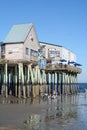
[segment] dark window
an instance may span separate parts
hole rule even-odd
[[[5,57],[5,45],[2,45],[1,48],[1,58],[4,59]]]
[[[5,53],[5,45],[2,45],[1,48],[1,52],[4,53]]]
[[[48,57],[60,57],[60,51],[54,50],[49,50],[48,53]]]
[[[34,50],[31,49],[30,51],[30,55],[33,56],[38,57],[38,52]]]
[[[26,48],[26,55],[29,55],[29,48]]]

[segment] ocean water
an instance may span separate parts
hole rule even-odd
[[[87,83],[78,83],[80,89],[80,93],[83,93],[85,88],[87,88]]]

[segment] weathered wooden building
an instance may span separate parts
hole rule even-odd
[[[37,36],[34,26],[31,22],[30,24],[22,24],[14,25],[11,29],[2,43],[0,47],[1,47],[0,52],[0,94],[5,96],[8,97],[8,95],[13,95],[20,98],[20,97],[24,97],[25,98],[31,96],[31,95],[35,97],[36,96],[43,93],[45,91],[49,93],[49,94],[52,93],[53,89],[55,89],[57,93],[61,94],[65,94],[67,90],[69,94],[70,93],[74,93],[77,89],[76,85],[77,81],[77,74],[81,73],[81,68],[78,68],[76,61],[76,57],[74,53],[73,53],[67,49],[61,46],[56,45],[42,42],[39,42]]]

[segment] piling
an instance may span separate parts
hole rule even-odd
[[[62,67],[61,69],[59,65],[57,69],[57,67],[53,66],[51,67],[50,65],[48,69],[47,68],[43,69],[39,68],[38,64],[34,64],[30,62],[22,63],[24,62],[11,62],[11,63],[7,61],[0,64],[0,94],[5,96],[7,99],[8,95],[14,95],[19,98],[28,98],[31,96],[35,97],[41,95],[43,95],[44,92],[47,92],[48,94],[52,94],[53,90],[55,90],[57,94],[61,95],[64,94],[72,94],[77,93],[78,88],[77,83],[77,72],[72,72],[74,71],[64,69],[62,64]]]
[[[8,73],[7,66],[8,68],[7,63],[5,63],[5,95],[7,99],[8,95],[8,90],[7,81],[8,83],[7,77]]]

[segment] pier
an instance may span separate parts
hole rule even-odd
[[[28,24],[24,24],[14,25],[10,31],[9,32],[5,39],[1,44],[0,49],[0,94],[1,96],[5,96],[6,98],[10,95],[14,96],[18,98],[26,98],[39,96],[43,96],[44,92],[49,93],[47,94],[52,95],[54,89],[57,95],[67,94],[74,94],[78,92],[79,91],[77,75],[81,73],[83,71],[82,70],[79,66],[76,61],[76,56],[74,53],[62,46],[57,45],[38,41],[34,26],[32,23]]]
[[[49,94],[52,94],[53,90],[55,90],[57,94],[73,94],[78,92],[77,75],[79,73],[81,73],[81,68],[73,67],[69,65],[57,64],[53,65],[51,64],[47,64],[45,69],[40,69],[37,62],[33,63],[31,63],[24,61],[17,61],[1,60],[0,63],[0,95],[7,97],[10,95],[11,95],[15,96],[19,98],[24,97],[22,98],[27,98],[31,96],[35,97],[38,96],[43,95],[44,91],[45,92]]]

